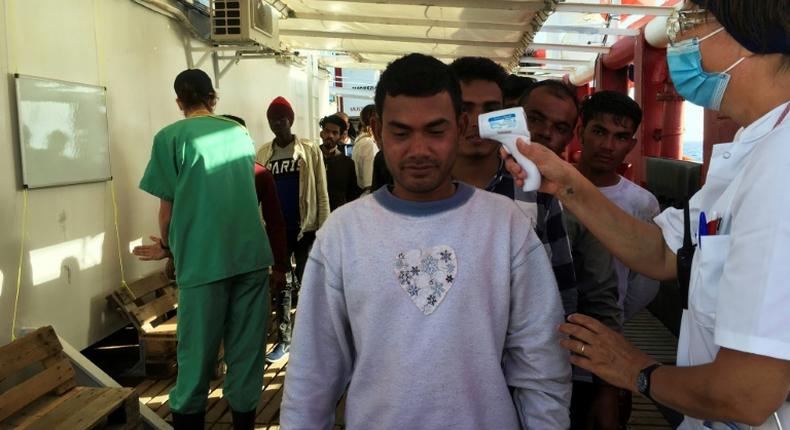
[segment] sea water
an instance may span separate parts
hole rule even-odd
[[[703,159],[703,142],[699,141],[684,141],[683,144],[683,156],[690,160],[697,162],[702,163]]]

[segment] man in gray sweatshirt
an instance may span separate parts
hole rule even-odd
[[[557,328],[564,316],[551,265],[528,220],[512,200],[451,180],[451,171],[468,118],[462,114],[459,83],[448,67],[434,58],[414,53],[393,62],[381,76],[376,92],[378,119],[373,129],[395,183],[336,210],[318,233],[305,271],[280,417],[282,429],[331,429],[334,423],[336,405],[347,387],[346,426],[350,429],[565,429],[569,428],[570,368],[567,355],[560,349]]]

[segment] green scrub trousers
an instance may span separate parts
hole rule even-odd
[[[176,385],[170,392],[170,410],[183,414],[204,413],[206,406],[210,379],[216,366],[220,342],[224,339],[224,360],[227,365],[227,371],[224,382],[223,395],[233,411],[244,413],[252,411],[257,407],[261,394],[269,310],[268,287],[268,268],[227,278],[219,281],[192,287],[179,289],[177,336],[177,351],[178,373]]]

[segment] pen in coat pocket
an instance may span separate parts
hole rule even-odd
[[[704,211],[700,211],[699,217],[698,236],[698,247],[701,248],[702,237],[708,235],[707,224],[707,220]]]
[[[719,226],[721,222],[721,218],[719,217],[717,212],[713,211],[711,220],[707,222],[707,235],[714,235],[718,234]]]

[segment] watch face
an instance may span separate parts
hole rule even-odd
[[[637,387],[640,393],[646,393],[646,392],[648,388],[648,380],[644,372],[645,371],[643,371],[639,373],[637,380]]]

